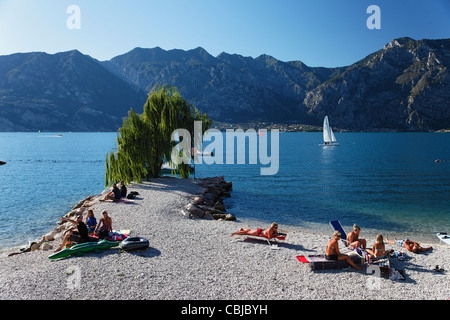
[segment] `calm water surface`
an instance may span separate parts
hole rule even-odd
[[[379,231],[385,231],[392,237],[407,236],[434,241],[436,232],[450,231],[450,135],[434,133],[338,133],[337,138],[341,145],[336,147],[320,147],[322,133],[280,133],[280,168],[277,176],[259,176],[259,165],[204,166],[196,172],[201,175],[205,169],[205,175],[219,175],[224,172],[227,179],[233,182],[233,195],[229,202],[240,216],[252,217],[270,222],[274,221],[309,228],[315,228],[330,232],[329,221],[339,219],[347,231],[355,223],[375,234]],[[441,159],[440,163],[435,163],[435,159]]]
[[[321,147],[322,133],[280,133],[279,172],[273,176],[260,176],[260,164],[196,165],[196,177],[224,175],[226,179],[233,182],[233,196],[227,200],[228,210],[239,218],[261,220],[268,223],[276,221],[282,224],[330,232],[329,220],[339,219],[347,230],[355,222],[365,231],[375,233],[381,230],[393,237],[407,236],[434,241],[436,232],[450,232],[450,135],[433,133],[336,133],[340,147]],[[0,249],[24,244],[44,234],[54,227],[60,216],[64,215],[80,200],[91,194],[99,194],[104,188],[104,172],[105,156],[115,145],[116,133],[62,133],[62,137],[51,133],[0,133],[0,160],[7,161],[7,165],[0,166],[0,174],[3,190],[0,202]]]
[[[3,190],[0,202],[0,248],[9,247],[26,243],[46,233],[55,226],[61,216],[69,212],[76,203],[88,196],[101,193],[104,188],[104,176],[105,156],[114,146],[116,133],[63,133],[61,137],[51,133],[0,133],[0,159],[8,163],[0,168],[0,175]]]

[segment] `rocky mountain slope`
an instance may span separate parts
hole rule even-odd
[[[131,107],[141,111],[146,96],[143,92],[134,88],[108,71],[95,60],[75,50],[51,55],[39,52],[14,54],[7,56],[0,56],[0,131],[115,131],[122,123],[122,118]]]
[[[335,126],[355,130],[393,130],[412,131],[435,130],[446,128],[450,128],[450,40],[424,40],[418,41],[408,38],[402,38],[391,41],[384,48],[347,68],[344,72],[308,92],[304,101],[309,113],[320,118],[327,113]]]
[[[309,67],[299,61],[283,62],[267,55],[262,55],[256,58],[224,53],[214,57],[201,48],[186,51],[136,48],[111,60],[100,62],[77,51],[66,52],[53,55],[42,53],[17,54],[0,57],[0,131],[52,130],[67,131],[116,131],[131,106],[140,113],[147,94],[153,86],[167,84],[177,87],[186,99],[215,120],[225,122],[265,121],[283,123],[300,123],[320,125],[324,115],[328,115],[333,126],[344,129],[372,131],[387,130],[413,131],[436,130],[450,127],[450,39],[434,40],[414,40],[407,37],[392,41],[380,50],[348,67],[334,68]]]
[[[214,119],[227,122],[244,122],[249,120],[282,122],[294,120],[300,122],[309,120],[302,107],[302,103],[307,91],[319,85],[329,78],[337,70],[322,68],[310,68],[299,62],[293,62],[285,63],[267,55],[263,55],[255,59],[234,54],[222,53],[215,58],[200,47],[189,51],[175,50],[165,51],[160,48],[147,49],[135,48],[134,50],[102,63],[105,67],[123,79],[148,92],[154,85],[167,83],[178,88],[185,98]]]

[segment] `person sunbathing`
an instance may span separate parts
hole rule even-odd
[[[238,235],[246,235],[264,237],[270,239],[274,237],[278,236],[278,224],[274,222],[275,223],[272,223],[270,227],[265,230],[259,228],[255,230],[241,228],[240,230],[235,232],[231,234],[231,236]]]
[[[413,252],[414,253],[426,252],[427,251],[432,250],[432,247],[424,248],[420,246],[420,244],[414,241],[410,241],[409,239],[398,240],[394,238],[396,240],[394,241],[390,241],[386,236],[386,242],[390,243],[391,244],[398,245],[404,247],[409,251]]]
[[[353,229],[354,230],[347,235],[347,240],[350,244],[348,245],[353,248],[353,249],[361,247],[364,249],[366,249],[366,240],[364,239],[360,239],[359,236],[361,230],[360,227],[355,224],[354,223]]]
[[[339,241],[341,237],[341,233],[339,231],[335,231],[333,235],[333,237],[329,242],[326,249],[325,254],[325,258],[328,260],[346,260],[348,264],[352,266],[353,268],[357,270],[361,270],[361,268],[356,265],[347,254],[340,254],[338,242]]]

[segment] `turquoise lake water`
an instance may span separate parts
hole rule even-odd
[[[260,176],[260,168],[268,165],[254,164],[248,164],[196,165],[196,177],[224,175],[226,180],[233,182],[232,197],[226,200],[227,210],[242,219],[254,219],[269,223],[276,221],[281,224],[330,231],[329,220],[339,219],[346,229],[356,222],[365,230],[381,230],[393,237],[406,236],[434,241],[436,232],[450,232],[450,134],[430,133],[336,133],[337,138],[341,145],[337,147],[318,146],[322,141],[322,133],[313,133],[279,133],[279,172],[272,176]],[[104,189],[104,172],[105,156],[115,145],[116,133],[62,133],[62,137],[52,133],[0,133],[0,160],[8,162],[0,170],[3,191],[0,200],[0,249],[24,244],[46,233],[80,200],[87,196],[101,193]]]

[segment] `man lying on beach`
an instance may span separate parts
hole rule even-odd
[[[244,235],[257,236],[264,237],[270,239],[276,236],[278,236],[278,224],[274,222],[270,227],[265,230],[259,228],[255,230],[241,228],[240,230],[235,232],[231,234],[231,236],[238,235]]]
[[[386,236],[386,242],[387,242],[391,244],[398,245],[402,247],[404,247],[409,251],[416,253],[425,252],[433,249],[432,248],[431,246],[427,248],[422,248],[419,243],[418,243],[414,241],[410,241],[409,239],[397,240],[398,239],[394,238],[395,241],[390,241]]]
[[[97,241],[97,239],[89,237],[88,234],[88,230],[86,225],[82,220],[83,216],[81,215],[82,214],[78,215],[75,221],[61,216],[61,220],[75,224],[75,227],[73,227],[66,232],[68,232],[64,239],[62,243],[54,252],[58,252],[58,251],[62,250],[69,241],[73,241],[79,243],[89,242],[93,242]],[[77,233],[75,230],[76,228],[78,231]]]
[[[352,266],[353,268],[357,270],[361,270],[361,268],[356,265],[347,254],[340,254],[338,242],[339,241],[341,237],[341,233],[339,231],[335,231],[333,235],[333,237],[329,242],[327,248],[326,247],[325,258],[328,260],[346,260],[348,264]]]

